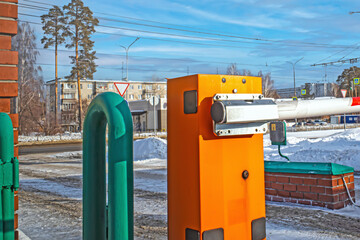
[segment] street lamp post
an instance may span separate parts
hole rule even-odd
[[[295,76],[295,65],[305,57],[303,57],[301,58],[295,62],[294,63],[289,61],[286,62],[290,64],[293,66],[293,71],[294,85],[294,97],[296,97],[296,91]]]
[[[126,81],[128,81],[128,52],[130,48],[136,41],[140,39],[138,36],[131,44],[127,47],[120,45],[121,47],[125,49],[126,55]]]

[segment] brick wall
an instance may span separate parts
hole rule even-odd
[[[266,200],[280,202],[288,202],[308,205],[324,207],[331,209],[339,209],[351,204],[350,200],[348,197],[342,178],[343,175],[347,184],[347,185],[354,202],[355,202],[354,177],[353,173],[349,173],[342,175],[332,175],[310,174],[284,173],[265,172],[265,188]]]
[[[0,0],[0,71],[0,112],[5,112],[9,114],[12,120],[14,129],[14,144],[18,144],[18,114],[15,112],[11,112],[11,105],[12,101],[10,100],[18,96],[18,86],[17,82],[18,78],[18,71],[17,67],[18,61],[18,53],[15,51],[11,51],[11,37],[17,33],[18,4],[18,0]],[[18,211],[18,197],[16,191],[15,196],[15,211]],[[18,229],[18,217],[15,213],[15,229]],[[15,146],[14,152],[16,157],[18,157],[18,146]],[[16,230],[15,235],[15,239],[18,239],[18,233]]]

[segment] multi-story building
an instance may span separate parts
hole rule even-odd
[[[309,91],[308,95],[312,96],[313,98],[318,97],[323,97],[334,96],[333,85],[335,84],[331,83],[305,83],[305,86],[302,87],[305,89],[309,89]]]
[[[285,88],[281,89],[276,89],[277,93],[280,97],[281,98],[290,98],[294,97],[294,88]],[[296,97],[297,96],[299,97],[301,94],[301,89],[300,87],[296,87],[295,89],[296,93]]]
[[[305,85],[301,85],[301,87],[296,87],[296,96],[299,98],[308,98],[323,97],[334,96],[334,84],[332,83],[305,83]],[[281,99],[282,98],[290,98],[294,96],[294,88],[285,88],[281,89],[276,89],[277,92]],[[301,91],[302,89],[306,89],[306,94],[302,96]]]
[[[78,99],[77,82],[72,80],[62,79],[58,79],[57,117],[58,122],[64,131],[76,131],[78,127],[77,118],[78,120]],[[132,101],[147,100],[155,96],[166,99],[166,89],[167,85],[166,82],[149,82],[129,81],[129,86],[124,97],[128,102]],[[83,109],[83,116],[85,113],[88,105],[97,94],[104,92],[117,92],[114,83],[124,81],[110,80],[87,80],[85,79],[80,81],[81,98]],[[46,83],[46,87],[47,93],[46,97],[47,111],[47,117],[54,116],[55,108],[55,80],[51,80]]]

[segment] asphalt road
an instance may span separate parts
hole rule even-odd
[[[82,150],[82,144],[81,142],[79,143],[71,143],[51,144],[38,145],[26,146],[20,146],[19,149],[19,155],[33,154],[38,153],[52,153],[65,152],[78,151]]]

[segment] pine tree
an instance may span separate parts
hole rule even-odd
[[[358,96],[358,91],[360,91],[360,89],[359,85],[354,85],[353,79],[356,78],[358,78],[360,75],[360,68],[355,66],[353,66],[347,69],[344,69],[341,75],[339,75],[336,81],[340,86],[340,89],[347,89],[348,91],[349,96],[353,96],[352,97]],[[354,91],[355,89],[355,93]]]
[[[75,56],[70,56],[73,65],[70,75],[65,78],[72,79],[77,79],[78,99],[79,125],[79,129],[81,132],[82,124],[82,112],[81,95],[80,80],[85,78],[92,79],[93,77],[93,73],[96,72],[95,55],[96,51],[93,51],[94,41],[90,40],[91,35],[95,32],[95,28],[98,24],[98,19],[94,17],[92,11],[88,7],[84,6],[84,3],[80,0],[71,0],[71,2],[63,7],[65,14],[70,34],[69,36],[70,38],[69,44],[66,45],[67,48],[75,48]]]
[[[66,38],[69,34],[66,25],[66,20],[63,11],[57,6],[52,7],[54,8],[49,9],[49,13],[41,16],[43,27],[44,34],[45,36],[41,39],[41,43],[44,44],[44,48],[48,48],[51,46],[55,46],[55,118],[54,116],[56,126],[58,124],[57,119],[57,110],[58,88],[58,46],[64,43]]]

